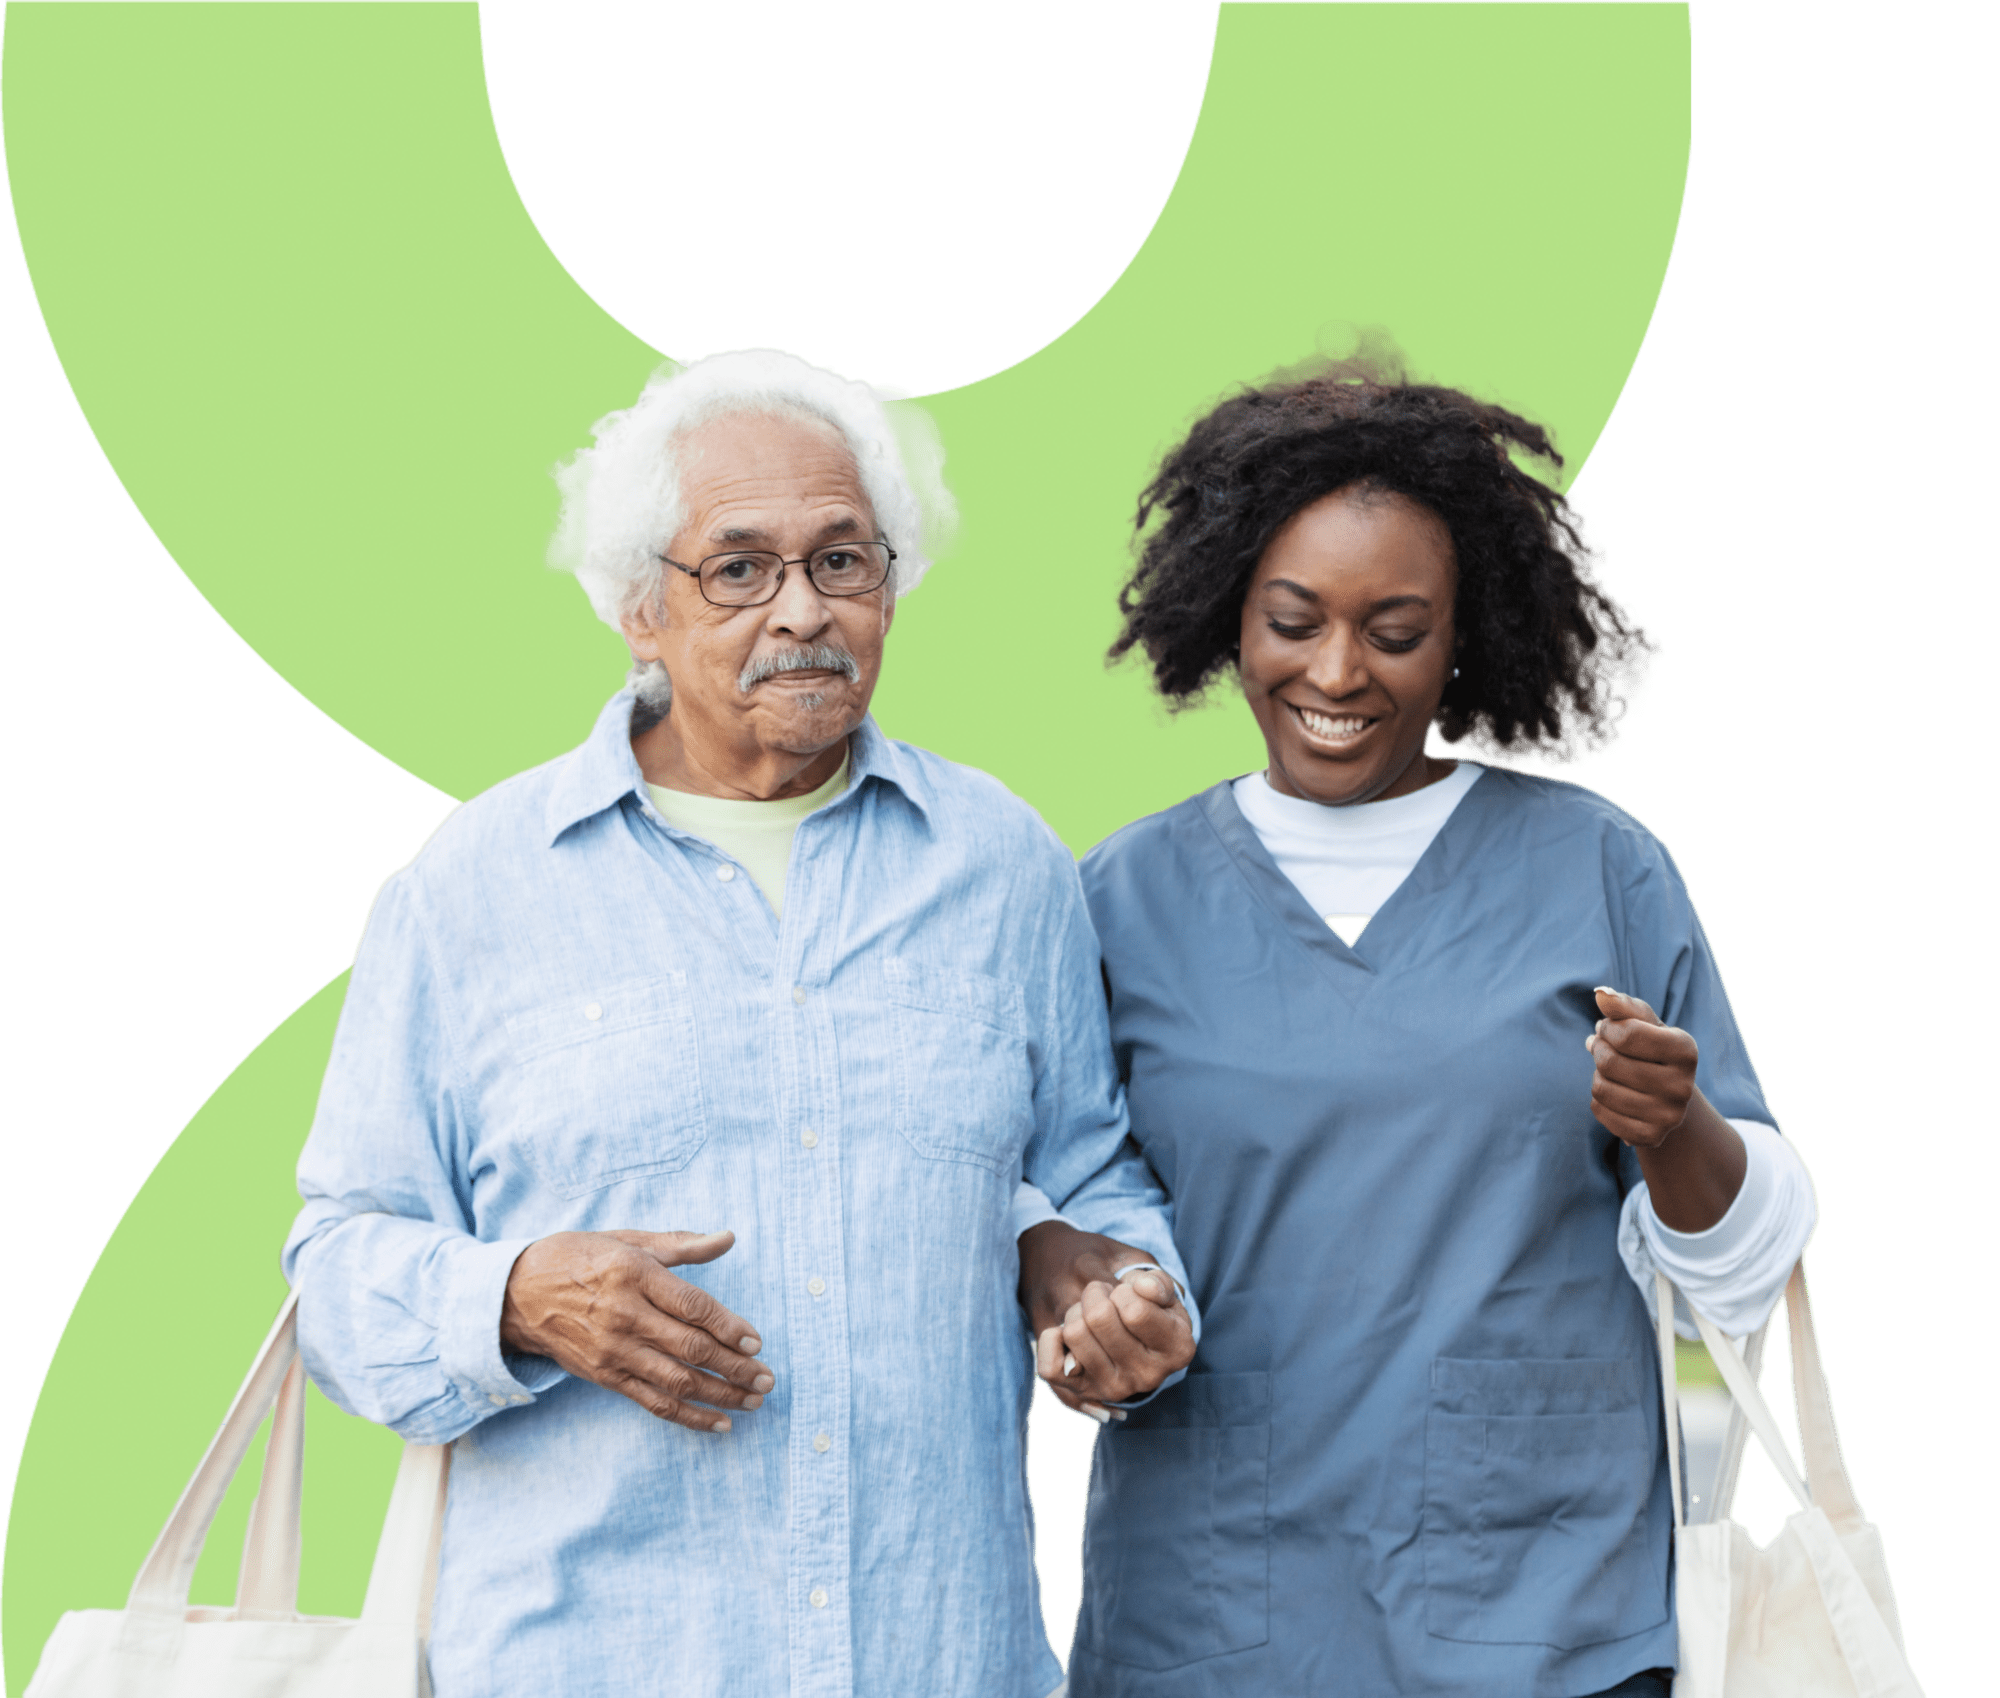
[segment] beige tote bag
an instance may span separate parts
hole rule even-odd
[[[45,1646],[26,1698],[428,1698],[424,1659],[448,1471],[449,1446],[405,1446],[359,1621],[297,1614],[305,1379],[296,1344],[295,1293],[288,1299],[212,1443],[142,1568],[124,1609],[66,1612]],[[189,1606],[191,1580],[213,1520],[266,1412],[275,1411],[259,1493],[249,1518],[234,1608]]]
[[[1711,1321],[1689,1309],[1736,1405],[1709,1521],[1690,1525],[1683,1515],[1678,1402],[1674,1367],[1673,1286],[1656,1274],[1659,1336],[1674,1512],[1679,1653],[1674,1698],[1923,1698],[1906,1659],[1879,1533],[1861,1514],[1839,1452],[1801,1264],[1794,1269],[1786,1290],[1796,1397],[1806,1469],[1802,1477],[1743,1357]],[[1800,1507],[1770,1545],[1760,1548],[1728,1517],[1742,1424],[1757,1435]]]

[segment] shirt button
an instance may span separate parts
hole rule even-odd
[[[715,875],[718,880],[725,883],[732,881],[736,875],[736,870],[732,865],[725,864],[717,867]]]
[[[603,1011],[601,1005],[595,1001],[585,1005],[583,1012],[586,1018],[593,1021],[600,1019]]]
[[[804,986],[795,986],[792,993],[792,999],[796,1005],[803,1005],[807,999],[807,992]]]
[[[828,1604],[828,1593],[822,1588],[814,1588],[809,1595],[809,1601],[815,1609],[825,1609]]]
[[[801,1143],[807,1149],[815,1149],[819,1141],[819,1134],[813,1129],[808,1127],[801,1133]]]
[[[824,1279],[818,1276],[813,1276],[807,1283],[807,1288],[810,1294],[816,1298],[824,1294],[826,1287]]]
[[[825,1454],[831,1447],[831,1436],[823,1432],[815,1435],[813,1442],[813,1449],[818,1453]]]
[[[516,1394],[511,1398],[511,1402],[516,1405],[525,1405],[531,1402],[531,1397],[527,1394]]]
[[[496,1407],[505,1407],[508,1400],[504,1394],[495,1393],[489,1395],[489,1402]]]

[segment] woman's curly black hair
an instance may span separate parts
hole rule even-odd
[[[1143,648],[1159,690],[1175,708],[1185,707],[1237,661],[1242,606],[1257,562],[1283,523],[1312,502],[1347,487],[1399,495],[1434,513],[1449,530],[1456,560],[1457,677],[1447,684],[1436,719],[1444,738],[1455,741],[1475,731],[1503,748],[1522,741],[1560,744],[1571,725],[1602,736],[1613,712],[1609,675],[1646,640],[1583,571],[1581,543],[1563,496],[1516,466],[1514,451],[1559,469],[1562,460],[1541,426],[1453,389],[1379,378],[1371,366],[1351,362],[1244,391],[1218,404],[1167,457],[1137,505],[1136,531],[1161,514],[1118,601],[1125,623],[1108,659]]]

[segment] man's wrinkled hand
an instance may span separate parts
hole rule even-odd
[[[1145,1250],[1050,1220],[1021,1235],[1021,1297],[1037,1339],[1037,1371],[1064,1404],[1105,1421],[1111,1403],[1144,1396],[1192,1360],[1195,1348],[1191,1320],[1170,1277],[1149,1269],[1118,1280],[1119,1269],[1155,1259]]]
[[[712,1262],[733,1247],[734,1233],[564,1232],[536,1241],[516,1259],[506,1286],[499,1332],[504,1350],[547,1357],[570,1373],[622,1394],[662,1419],[699,1431],[729,1431],[728,1409],[756,1410],[775,1379],[754,1357],[762,1346],[756,1330],[705,1292],[668,1271],[675,1266]]]

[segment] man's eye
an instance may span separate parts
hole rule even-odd
[[[820,570],[835,573],[854,571],[860,564],[859,556],[846,550],[822,555],[818,563]]]
[[[759,563],[753,558],[741,558],[724,561],[716,567],[716,575],[730,582],[741,582],[755,575],[759,569]]]

